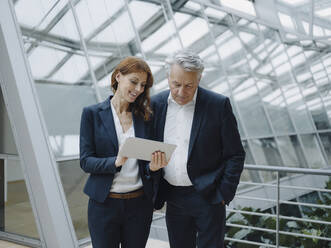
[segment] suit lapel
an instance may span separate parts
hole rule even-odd
[[[161,107],[160,114],[161,112],[160,121],[160,125],[158,130],[159,134],[158,132],[158,137],[161,137],[162,142],[164,139],[164,132],[166,117],[168,104],[167,103],[163,103]]]
[[[170,92],[169,90],[168,94],[165,94],[162,99],[160,105],[160,109],[158,110],[160,114],[159,118],[158,119],[159,123],[158,127],[158,137],[160,137],[162,142],[163,140],[164,142],[164,131],[166,119],[168,104],[168,99]]]
[[[190,137],[189,147],[188,152],[188,160],[189,160],[195,141],[199,132],[200,126],[203,119],[204,113],[204,107],[205,103],[202,90],[199,86],[198,88],[197,97],[196,99],[195,108],[193,119],[191,132]]]
[[[132,114],[134,130],[135,132],[135,137],[144,138],[145,138],[145,131],[144,120],[139,116],[134,115],[136,114]]]
[[[102,109],[99,113],[99,115],[105,128],[107,132],[110,137],[110,141],[112,142],[115,147],[115,150],[118,151],[118,142],[117,135],[112,112],[110,105],[110,101],[111,97],[102,103],[101,109]]]

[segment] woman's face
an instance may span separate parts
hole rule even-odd
[[[147,78],[147,73],[145,72],[133,72],[135,73],[131,73],[124,75],[120,73],[116,74],[116,79],[118,83],[118,85],[116,93],[120,95],[120,97],[130,103],[132,103],[136,100],[138,96],[144,92],[146,84]]]

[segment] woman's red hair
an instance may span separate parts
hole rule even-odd
[[[115,76],[119,73],[126,75],[131,73],[144,72],[147,74],[147,78],[145,87],[143,93],[137,97],[136,101],[129,105],[129,111],[132,111],[135,115],[139,115],[145,119],[143,120],[149,120],[152,113],[150,105],[150,89],[153,84],[153,77],[150,68],[147,63],[143,60],[137,57],[129,56],[122,60],[116,67],[111,77],[111,86],[114,93],[117,91],[118,83]]]

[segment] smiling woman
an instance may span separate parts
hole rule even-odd
[[[119,147],[130,137],[152,138],[149,122],[151,114],[149,90],[153,83],[153,79],[150,68],[145,61],[136,57],[127,57],[116,66],[111,78],[111,84],[114,94],[101,103],[84,108],[81,120],[80,139],[80,164],[85,173],[90,173],[84,191],[89,197],[88,212],[88,224],[92,242],[93,248],[114,247],[120,246],[130,248],[141,248],[145,247],[149,233],[152,220],[153,208],[153,178],[150,171],[165,163],[165,158],[160,152],[153,156],[149,165],[147,161],[118,156]]]
[[[150,104],[149,90],[153,84],[153,77],[150,69],[146,62],[138,58],[133,56],[129,56],[120,62],[114,71],[111,77],[111,86],[114,93],[114,97],[112,101],[115,101],[121,97],[121,101],[126,100],[129,105],[129,110],[136,114],[140,115],[146,120],[148,120],[151,113]]]

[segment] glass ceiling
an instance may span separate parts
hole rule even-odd
[[[164,68],[164,58],[181,47],[196,50],[205,61],[206,67],[201,84],[205,87],[228,96],[232,99],[234,110],[240,123],[240,129],[243,139],[248,139],[247,147],[254,147],[249,138],[272,137],[302,132],[315,132],[331,128],[331,97],[330,93],[331,63],[331,0],[278,0],[270,1],[270,7],[261,1],[235,0],[118,0],[114,1],[98,0],[70,0],[74,6],[74,13],[70,7],[68,0],[13,0],[15,7],[32,73],[41,92],[45,92],[52,87],[59,87],[53,97],[59,99],[70,96],[81,102],[75,106],[84,106],[101,100],[110,93],[110,76],[117,63],[125,56],[132,55],[143,57],[151,66],[155,80],[154,94],[167,88],[166,74]],[[51,143],[57,157],[78,156],[78,134],[81,109],[77,109],[66,115],[75,125],[67,130],[57,130],[56,124],[49,120]],[[42,97],[44,107],[56,102],[47,97]],[[58,114],[67,107],[58,105]],[[283,123],[278,122],[279,118],[283,118]],[[95,99],[90,98],[94,91]],[[86,90],[77,90],[78,86]]]
[[[251,16],[263,23],[265,20],[259,19],[253,3],[247,0],[231,1],[227,0],[213,1],[204,1],[204,5],[200,5],[200,1],[169,1],[173,6],[173,17],[168,14],[164,3],[168,1],[130,1],[127,8],[124,0],[119,0],[110,2],[102,0],[75,0],[75,7],[82,34],[86,42],[92,45],[87,48],[92,52],[98,52],[102,58],[93,59],[107,63],[108,59],[114,56],[113,51],[124,55],[133,43],[136,43],[136,31],[140,33],[145,32],[149,34],[144,37],[140,37],[140,44],[136,44],[148,55],[144,56],[162,62],[163,57],[182,46],[194,48],[194,44],[203,43],[206,36],[214,33],[215,44],[199,49],[199,53],[207,60],[217,63],[218,59],[215,54],[216,48],[219,52],[219,56],[223,61],[230,60],[243,49],[242,43],[248,43],[245,49],[249,51],[253,50],[258,59],[266,53],[261,44],[260,31],[247,20],[240,18],[240,12],[245,16]],[[82,82],[86,81],[87,68],[78,56],[73,56],[72,49],[76,52],[82,52],[78,31],[72,14],[66,0],[15,0],[15,7],[18,19],[24,29],[25,41],[32,44],[28,48],[28,53],[33,73],[38,79],[45,78],[65,83]],[[275,5],[279,8],[275,10],[279,19],[278,29],[281,41],[294,43],[308,50],[330,49],[331,35],[331,1],[283,0],[276,0]],[[75,66],[79,68],[74,76],[68,76],[68,81],[59,75],[67,72],[63,67]],[[40,67],[37,62],[41,58],[45,59],[50,58],[49,63]],[[272,58],[277,64],[282,64],[286,58],[284,54],[282,58]],[[50,43],[60,45],[54,49],[48,47]],[[157,26],[149,33],[147,29],[153,25]],[[253,58],[252,63],[259,64],[262,60],[257,60]],[[267,46],[271,47],[275,45],[272,41]],[[63,57],[67,58],[66,63],[62,63]],[[299,58],[293,63],[300,64]],[[110,72],[112,68],[106,69],[105,73]],[[62,51],[69,50],[67,54]],[[97,79],[105,77],[100,75]],[[261,51],[256,51],[258,46]],[[47,75],[52,71],[52,76]],[[261,65],[255,65],[260,69]],[[282,72],[281,68],[277,71]]]
[[[319,168],[331,168],[331,0],[280,0],[264,1],[242,0],[24,0],[12,0],[23,37],[24,46],[36,87],[49,136],[49,143],[58,162],[79,158],[79,127],[82,108],[101,101],[111,94],[110,85],[110,76],[118,62],[126,56],[132,55],[144,58],[151,67],[154,78],[153,94],[169,88],[164,65],[165,58],[173,52],[183,48],[195,50],[206,61],[201,86],[229,97],[238,122],[238,126],[247,156],[245,163],[249,164]],[[242,179],[257,182],[270,182],[273,176],[269,173],[249,173]]]

